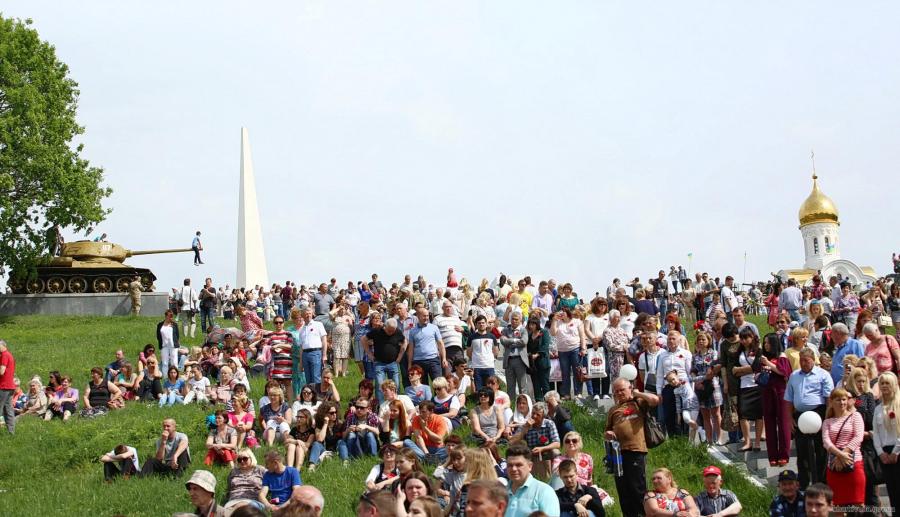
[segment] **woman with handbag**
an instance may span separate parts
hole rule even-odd
[[[900,365],[900,345],[893,336],[882,334],[875,323],[871,322],[865,324],[862,330],[869,342],[865,346],[865,356],[870,357],[875,361],[878,372],[881,373],[888,372],[897,373],[898,365]]]
[[[866,480],[865,495],[866,505],[872,507],[880,506],[875,488],[882,480],[882,470],[872,437],[873,419],[877,401],[873,395],[865,368],[853,368],[845,376],[844,388],[854,397],[853,405],[858,413],[863,417],[864,425],[864,437],[861,449]]]
[[[719,373],[721,366],[718,360],[718,353],[712,346],[712,336],[704,331],[698,331],[695,343],[695,354],[692,362],[691,379],[695,384],[695,388],[700,404],[700,410],[708,444],[719,444],[721,428],[721,419],[720,408],[723,402],[722,394],[719,382]]]
[[[900,390],[897,376],[892,373],[884,373],[879,378],[879,386],[881,393],[881,403],[875,408],[873,418],[873,444],[878,455],[891,506],[895,508],[900,507],[900,464],[898,460],[900,456]]]
[[[740,346],[738,361],[733,372],[740,380],[740,389],[738,399],[738,408],[740,426],[743,437],[743,446],[739,452],[759,451],[761,447],[760,443],[763,436],[763,418],[761,392],[754,374],[754,365],[760,357],[761,352],[758,338],[751,328],[746,327],[739,332]],[[750,421],[754,421],[754,434],[751,446]]]
[[[826,475],[827,483],[834,493],[833,500],[834,506],[862,505],[865,501],[865,486],[866,482],[861,450],[865,429],[862,415],[854,409],[854,402],[849,392],[843,389],[836,389],[831,392],[826,418],[822,425],[822,437],[823,445],[828,455]]]
[[[770,466],[785,466],[789,461],[791,445],[793,418],[789,407],[784,398],[787,382],[792,372],[790,362],[781,352],[781,340],[779,335],[775,333],[768,333],[764,339],[759,362],[754,368],[754,372],[758,369],[757,384],[761,386],[763,417],[767,439],[767,453]]]

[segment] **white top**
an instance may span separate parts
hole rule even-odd
[[[210,381],[205,377],[201,377],[199,380],[194,377],[192,377],[187,381],[193,391],[197,392],[201,392],[205,393],[210,385]]]
[[[468,365],[473,369],[477,368],[482,369],[493,368],[495,359],[494,352],[494,346],[500,343],[495,339],[479,337],[470,339],[471,357]]]
[[[310,350],[321,349],[323,345],[322,339],[327,335],[324,325],[320,321],[313,320],[302,327],[300,333],[300,341],[303,350]]]
[[[468,375],[462,375],[464,376],[460,379],[459,386],[455,393],[457,395],[465,395],[468,391],[472,383],[472,378]]]
[[[740,388],[745,389],[750,388],[758,386],[755,381],[755,375],[751,373],[740,377]],[[749,359],[743,351],[739,357],[739,366],[753,366]]]
[[[674,353],[668,350],[664,350],[660,352],[657,358],[656,383],[658,394],[662,393],[665,383],[665,377],[667,373],[673,370],[677,371],[679,379],[688,380],[688,373],[690,372],[692,363],[692,355],[689,351],[679,348]]]
[[[173,326],[168,325],[164,325],[160,327],[160,332],[162,343],[162,348],[174,348],[173,331]]]
[[[197,305],[198,297],[197,293],[192,287],[188,286],[183,286],[179,294],[179,300],[183,302],[182,311],[188,311],[193,309],[197,309]]]
[[[728,313],[739,306],[738,301],[732,289],[727,286],[723,286],[720,292],[722,302],[725,312]]]
[[[895,422],[885,413],[883,404],[878,404],[874,410],[873,421],[873,441],[876,452],[880,454],[885,447],[893,445],[892,455],[896,457],[900,455],[900,437],[897,432]],[[900,418],[900,415],[895,415],[895,418]]]
[[[433,323],[439,328],[445,349],[455,347],[462,348],[462,333],[457,331],[455,327],[462,327],[463,323],[457,316],[447,316],[439,315],[434,318]]]
[[[636,312],[630,312],[627,316],[625,315],[622,316],[620,322],[619,327],[623,329],[626,333],[630,341],[633,337],[633,333],[637,316]]]
[[[597,316],[592,314],[586,317],[586,330],[590,329],[590,332],[593,336],[598,338],[602,336],[603,331],[609,326],[609,317],[607,313],[602,316]],[[620,327],[621,325],[621,319],[620,321]]]
[[[298,413],[300,409],[307,409],[314,417],[318,407],[321,405],[321,401],[317,401],[316,403],[307,403],[296,400],[292,406],[292,412],[295,418]]]
[[[511,402],[508,394],[500,389],[495,392],[494,402],[494,406],[499,407],[502,409],[510,407]]]
[[[137,450],[134,448],[126,445],[126,449],[131,453],[130,461],[131,460],[136,471],[140,473],[140,468]],[[115,450],[107,452],[107,455],[112,457],[116,455]]]
[[[396,398],[402,402],[406,411],[407,415],[410,419],[416,413],[416,409],[410,397],[404,394],[398,394]],[[385,400],[380,406],[378,416],[383,419],[388,417],[390,401]]]

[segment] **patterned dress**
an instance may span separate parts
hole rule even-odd
[[[331,335],[333,350],[335,359],[344,359],[349,357],[351,336],[351,330],[348,316],[335,318],[335,324],[332,330],[332,337]]]
[[[690,374],[690,379],[694,384],[694,388],[700,402],[700,407],[704,409],[712,409],[721,406],[723,402],[718,376],[714,376],[711,381],[713,387],[711,396],[705,396],[703,382],[708,371],[718,364],[718,353],[713,349],[708,349],[703,355],[695,355]]]
[[[609,326],[603,333],[602,341],[608,355],[609,375],[609,379],[613,381],[619,378],[621,369],[625,362],[626,358],[626,353],[629,343],[629,339],[625,330],[620,327],[615,327]]]
[[[293,336],[290,332],[284,331],[268,333],[266,340],[266,344],[270,346],[272,361],[272,368],[270,374],[270,378],[276,380],[291,380],[293,364],[292,355]]]

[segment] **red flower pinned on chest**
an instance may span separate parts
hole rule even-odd
[[[895,414],[892,410],[888,415],[890,419],[895,419]]]
[[[636,411],[632,408],[630,407],[628,407],[623,410],[623,415],[625,416],[629,416],[635,414]]]
[[[547,436],[541,436],[539,439],[540,444],[544,444],[548,443],[549,440]]]
[[[684,359],[683,355],[682,354],[678,354],[677,357],[679,359]]]
[[[417,390],[416,393],[417,398],[421,398],[424,397],[424,390]]]
[[[397,477],[397,474],[393,472],[389,472],[386,477],[389,479]]]
[[[862,400],[860,399],[856,399],[854,403],[855,405],[855,407],[861,407],[862,405]]]
[[[667,508],[667,502],[665,498],[659,497],[658,496],[657,501],[658,508],[662,510],[666,510]]]
[[[579,461],[579,466],[583,468],[587,468],[588,466],[589,465],[587,460],[583,458]]]
[[[709,356],[708,356],[704,358],[704,362],[707,364],[711,364],[712,360],[713,359]]]
[[[520,331],[515,331],[514,333],[514,337],[519,338],[521,337],[521,335]]]

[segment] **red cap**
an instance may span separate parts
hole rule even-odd
[[[717,467],[712,465],[707,467],[703,470],[703,475],[704,477],[712,475],[721,476],[721,470]]]

